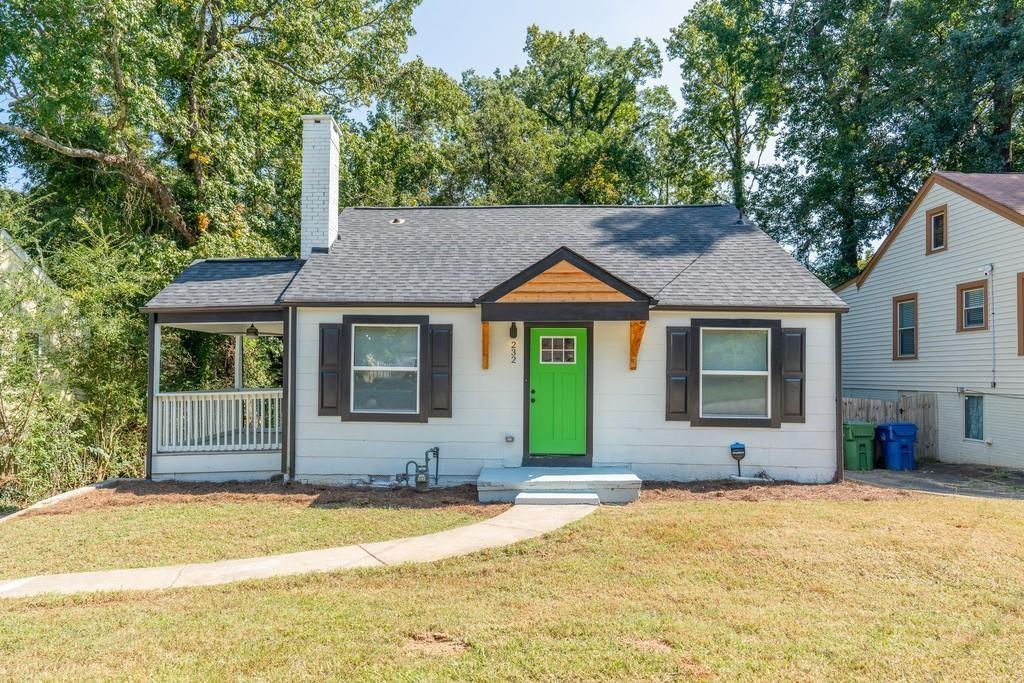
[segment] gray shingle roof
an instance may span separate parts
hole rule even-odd
[[[289,258],[268,259],[209,259],[194,262],[152,299],[148,303],[143,310],[157,309],[164,310],[209,308],[270,307],[279,305],[281,295],[301,265],[299,261]]]
[[[752,223],[738,221],[737,209],[727,205],[688,206],[555,206],[348,208],[340,214],[339,238],[328,253],[313,253],[281,297],[287,303],[467,303],[564,245],[621,279],[652,295],[665,306],[776,308],[782,307],[846,309],[844,302]]]

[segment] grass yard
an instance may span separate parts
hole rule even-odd
[[[92,492],[0,525],[0,579],[40,574],[200,562],[300,551],[418,535],[468,524],[500,513],[505,507],[475,503],[475,488],[465,487],[421,495],[409,490],[382,491],[271,484],[192,485],[134,482]]]
[[[1019,680],[1024,655],[1024,503],[923,496],[846,484],[820,487],[784,486],[734,491],[645,487],[645,499],[628,507],[604,507],[582,521],[538,540],[434,564],[278,579],[202,589],[5,601],[0,625],[1,678],[121,678],[439,680],[913,680]]]

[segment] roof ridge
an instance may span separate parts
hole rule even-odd
[[[731,205],[725,203],[710,203],[706,204],[639,204],[635,205],[621,204],[509,204],[487,205],[430,205],[408,206],[354,206],[346,207],[342,210],[362,210],[385,211],[415,210],[428,209],[434,210],[447,209],[456,209],[460,210],[471,209],[479,210],[496,209],[563,208],[579,209],[588,208],[646,209],[658,208],[663,209],[712,208],[727,207]]]
[[[227,263],[232,262],[278,262],[293,261],[297,262],[299,259],[287,256],[279,256],[277,257],[221,257],[202,259],[193,262]]]

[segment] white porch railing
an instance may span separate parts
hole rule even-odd
[[[162,393],[154,396],[154,439],[157,453],[237,451],[281,450],[282,416],[282,388]]]

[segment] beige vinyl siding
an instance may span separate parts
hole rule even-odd
[[[851,308],[843,317],[843,392],[849,396],[890,395],[894,392],[917,391],[936,392],[939,396],[939,458],[944,460],[1024,466],[1019,415],[1024,414],[1024,358],[1018,355],[1018,324],[1017,277],[1024,268],[1024,227],[936,183],[929,191],[859,289],[854,284],[838,292]],[[989,264],[994,266],[989,302],[995,311],[996,388],[992,388],[992,330],[957,331],[957,285],[985,278],[980,269]],[[913,360],[892,361],[892,297],[914,292],[918,295],[918,357]],[[992,445],[962,442],[962,403],[957,396],[957,386],[989,395],[985,401],[986,436],[993,439]],[[947,250],[925,255],[925,216],[929,209],[947,204]]]

